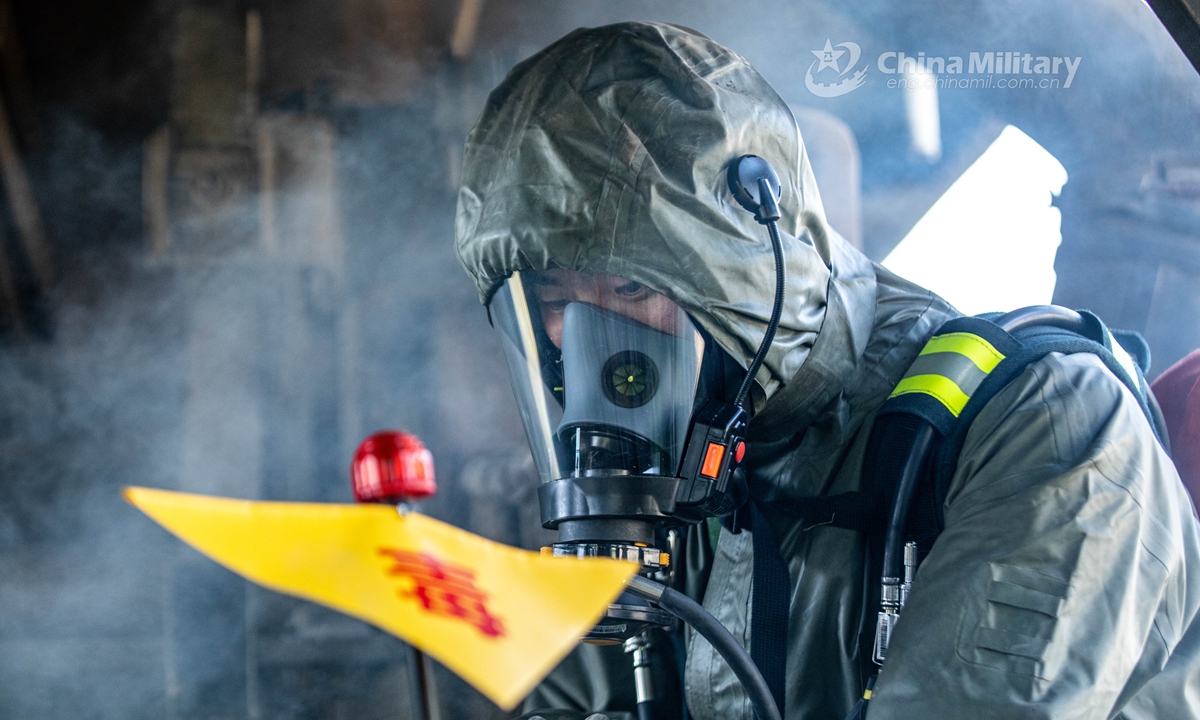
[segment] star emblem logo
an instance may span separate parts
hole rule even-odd
[[[819,97],[830,98],[844,95],[862,86],[866,79],[869,66],[857,67],[862,55],[862,48],[857,43],[849,41],[833,44],[831,39],[827,38],[823,49],[810,51],[817,58],[810,65],[805,75],[805,83],[810,92]],[[836,75],[836,82],[821,82],[814,77],[826,69],[832,69]]]
[[[839,73],[841,72],[840,63],[840,57],[846,53],[846,50],[835,49],[831,42],[831,40],[827,38],[824,48],[820,50],[811,51],[820,63],[816,71],[817,73],[826,68],[831,68]]]

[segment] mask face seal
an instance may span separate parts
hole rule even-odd
[[[638,533],[640,542],[666,520],[671,503],[667,492],[683,461],[688,434],[697,400],[706,341],[684,312],[666,298],[655,295],[652,304],[624,303],[620,311],[591,302],[573,301],[574,296],[603,302],[606,295],[570,285],[545,289],[546,280],[532,273],[514,273],[497,293],[489,308],[500,335],[520,411],[542,483],[569,482],[577,487],[611,481],[626,488],[637,484],[631,478],[643,478],[662,502],[649,504],[643,497],[624,510],[614,507],[610,515],[647,518],[647,531]],[[542,517],[547,527],[559,527],[577,515],[566,507]],[[574,280],[591,283],[589,276],[579,274]],[[621,281],[604,275],[597,283]],[[595,522],[585,534],[597,532]]]

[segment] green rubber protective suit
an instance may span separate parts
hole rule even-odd
[[[789,720],[844,718],[877,668],[859,653],[866,609],[865,538],[831,526],[810,527],[769,509],[774,498],[855,491],[874,414],[935,329],[958,313],[941,299],[871,263],[829,227],[799,131],[786,103],[744,59],[697,32],[669,25],[627,23],[577,31],[518,65],[492,94],[468,140],[456,222],[457,252],[485,302],[512,271],[555,267],[620,275],[674,299],[728,353],[747,366],[765,331],[774,292],[774,265],[766,231],[732,199],[725,180],[728,164],[743,153],[766,158],[780,175],[786,301],[778,333],[756,381],[747,466],[750,491],[764,502],[791,576],[785,717]],[[869,719],[1200,718],[1200,541],[1195,513],[1174,469],[1130,393],[1093,355],[1053,355],[1036,363],[995,397],[973,423],[945,504],[945,529],[918,573],[869,706]],[[753,539],[721,530],[703,599],[704,606],[749,646]],[[701,638],[690,636],[684,683],[690,713],[699,720],[750,719],[751,707],[731,671]],[[557,691],[558,698],[606,695],[603,678],[592,675],[578,695]]]

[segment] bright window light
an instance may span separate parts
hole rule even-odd
[[[935,74],[919,65],[905,73],[905,79],[912,84],[904,93],[906,111],[910,132],[912,149],[929,162],[936,162],[941,158],[942,148],[938,92]]]
[[[1068,179],[1066,170],[1057,159],[1018,128],[1010,125],[937,201],[882,263],[886,268],[937,293],[966,314],[1010,310],[1021,306],[1050,303],[1055,285],[1054,259],[1061,240],[1061,214],[1051,203]]]

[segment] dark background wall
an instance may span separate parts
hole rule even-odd
[[[514,63],[576,27],[629,19],[673,21],[698,29],[744,54],[796,109],[819,166],[831,217],[880,261],[1004,125],[1016,124],[1067,167],[1056,302],[1098,310],[1111,324],[1146,333],[1160,371],[1200,341],[1200,80],[1146,6],[1138,0],[957,2],[676,2],[521,0],[302,0],[249,2],[6,0],[0,3],[1,168],[5,191],[0,198],[0,635],[0,716],[16,718],[405,718],[408,704],[398,642],[355,621],[247,585],[179,544],[119,500],[120,485],[137,484],[252,498],[349,501],[346,467],[357,440],[373,430],[392,426],[419,433],[435,453],[442,490],[427,511],[507,542],[537,545],[527,452],[496,342],[451,246],[462,142],[489,91]],[[841,98],[821,99],[805,90],[804,73],[827,38],[860,43],[868,62],[886,49],[943,56],[1002,50],[1084,58],[1073,87],[1054,92],[955,91],[940,94],[943,154],[933,163],[912,154],[902,94],[875,82]],[[495,717],[496,710],[445,672],[436,674],[444,717]]]

